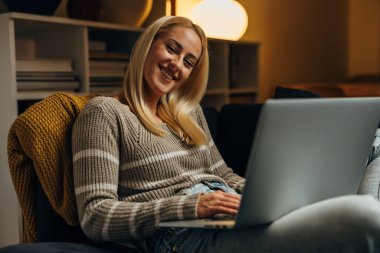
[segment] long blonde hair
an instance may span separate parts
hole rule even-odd
[[[145,61],[148,53],[153,42],[159,35],[168,31],[175,26],[179,26],[193,29],[201,39],[202,47],[202,52],[188,79],[179,87],[162,96],[159,101],[157,111],[160,118],[187,143],[199,146],[207,143],[207,138],[203,130],[194,120],[191,114],[200,102],[205,92],[208,78],[209,64],[207,39],[202,29],[187,18],[175,16],[166,16],[159,19],[148,27],[138,39],[132,51],[130,62],[124,78],[124,96],[127,103],[131,108],[145,127],[153,133],[160,136],[164,136],[164,131],[153,122],[153,115],[146,100],[146,88],[143,82],[143,76]]]

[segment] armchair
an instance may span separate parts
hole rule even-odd
[[[97,243],[93,242],[84,235],[78,223],[73,181],[71,158],[71,128],[76,118],[85,105],[95,95],[79,96],[62,93],[56,93],[39,102],[32,106],[16,118],[10,129],[8,137],[8,158],[11,176],[22,211],[23,225],[23,243],[39,243],[35,244],[22,244],[0,249],[0,252],[64,252],[88,250],[92,252],[119,252],[120,247]],[[126,252],[135,252],[131,250]]]

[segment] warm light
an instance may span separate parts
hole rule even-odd
[[[165,13],[166,16],[168,16],[172,15],[172,4],[171,0],[166,0]]]
[[[245,32],[247,28],[248,24],[248,17],[247,13],[240,3],[236,1],[232,0],[203,0],[195,5],[190,12],[190,19],[195,23],[199,25],[203,28],[205,32],[208,37],[231,40],[237,40],[241,38]]]

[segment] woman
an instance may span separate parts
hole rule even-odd
[[[199,103],[205,91],[208,75],[208,61],[207,40],[202,30],[186,18],[178,17],[163,17],[148,27],[136,43],[124,81],[124,93],[116,97],[98,97],[91,100],[76,121],[72,134],[75,190],[81,226],[86,235],[94,240],[109,241],[152,252],[311,252],[346,252],[350,250],[360,252],[379,250],[380,226],[380,204],[371,197],[350,196],[329,200],[300,209],[269,225],[245,230],[159,229],[157,225],[161,221],[211,217],[216,214],[236,215],[240,202],[240,194],[246,180],[233,173],[224,162],[213,142]]]

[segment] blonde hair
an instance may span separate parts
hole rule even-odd
[[[145,127],[153,133],[160,136],[164,136],[164,131],[153,122],[153,115],[146,100],[146,88],[143,82],[143,77],[145,61],[148,53],[153,42],[159,35],[164,33],[176,26],[190,28],[195,31],[201,40],[202,46],[202,52],[188,79],[182,85],[166,94],[161,97],[158,104],[157,112],[160,118],[187,143],[199,146],[207,143],[207,138],[203,130],[194,120],[191,114],[200,102],[205,92],[208,78],[209,64],[207,39],[202,29],[187,18],[175,16],[166,16],[159,19],[147,28],[137,41],[132,51],[130,62],[124,78],[124,96],[127,103]]]

